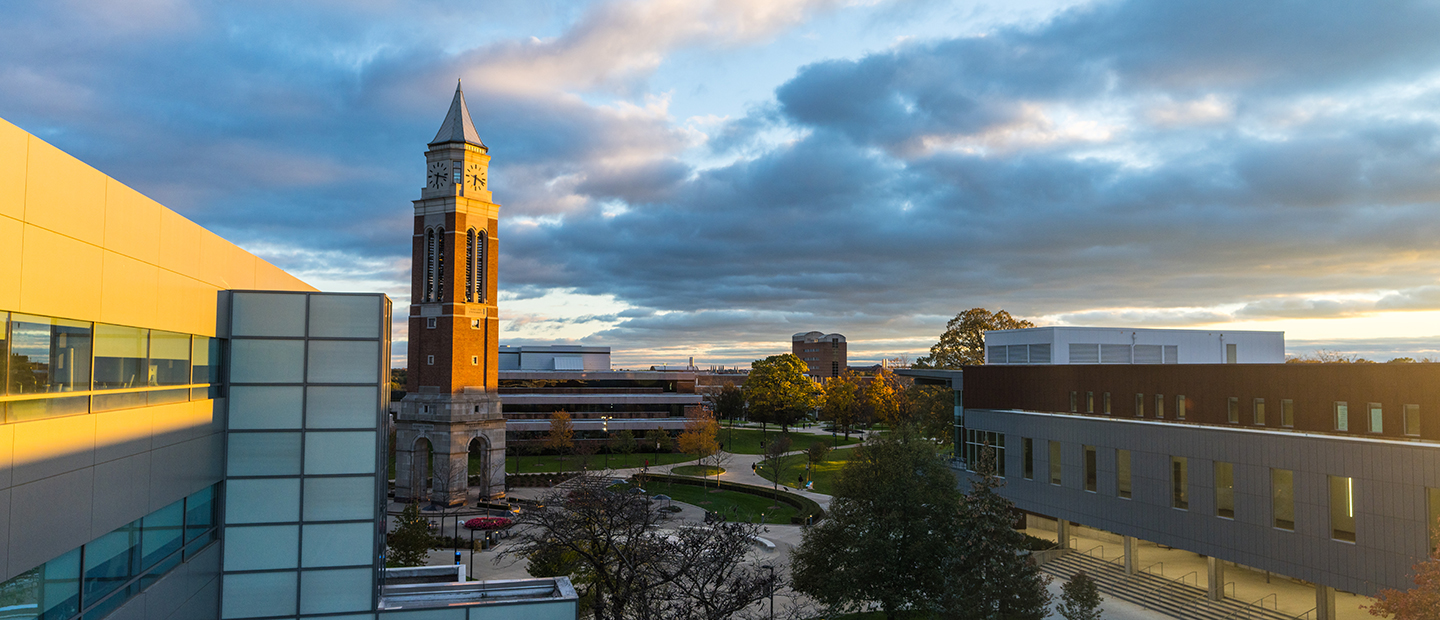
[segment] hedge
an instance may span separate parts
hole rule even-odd
[[[762,496],[794,507],[798,511],[791,519],[791,524],[796,524],[815,523],[823,519],[825,515],[824,511],[817,502],[802,496],[759,486],[720,481],[719,485],[721,489]],[[660,474],[636,474],[632,477],[642,484],[651,480],[677,484],[684,484],[696,486],[711,486],[716,481],[691,477]]]

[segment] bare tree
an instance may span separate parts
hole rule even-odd
[[[552,491],[540,500],[541,507],[521,513],[517,520],[517,542],[502,555],[530,559],[532,569],[551,575],[569,574],[597,620],[649,619],[706,620],[756,615],[755,604],[767,596],[776,584],[776,575],[745,559],[759,526],[741,523],[685,524],[672,533],[660,530],[663,514],[646,496],[611,486],[606,478],[583,474],[581,481],[568,491]]]

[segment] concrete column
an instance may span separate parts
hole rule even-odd
[[[1063,549],[1068,549],[1070,544],[1070,525],[1068,521],[1064,519],[1057,519],[1057,539],[1059,546]]]
[[[1138,570],[1138,557],[1137,550],[1138,540],[1130,536],[1123,536],[1122,541],[1122,547],[1124,559],[1124,570],[1126,575],[1135,575]]]
[[[1316,584],[1316,612],[1315,616],[1316,620],[1336,620],[1336,613],[1335,591],[1332,587]]]
[[[1207,570],[1208,580],[1207,595],[1210,600],[1215,601],[1219,601],[1225,598],[1224,586],[1225,582],[1225,575],[1224,562],[1218,558],[1212,557],[1207,557]]]

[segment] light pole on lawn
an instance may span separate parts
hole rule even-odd
[[[761,568],[770,571],[769,589],[770,609],[770,619],[774,620],[774,603],[775,579],[774,567],[771,565],[762,565]]]
[[[606,453],[606,470],[609,470],[610,443],[608,432],[608,422],[613,416],[602,416],[602,434],[604,435],[606,443],[605,447]]]

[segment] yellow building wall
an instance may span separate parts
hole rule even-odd
[[[0,118],[0,310],[213,336],[216,332],[217,292],[228,289],[314,291],[309,285],[12,124]]]

